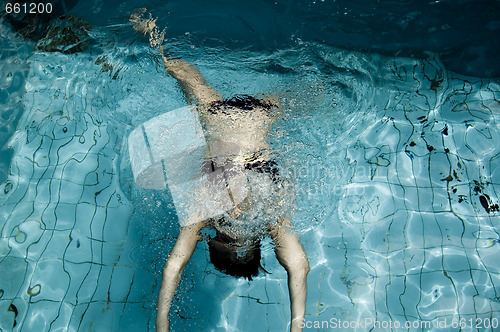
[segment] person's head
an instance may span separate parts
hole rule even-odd
[[[249,280],[258,275],[259,269],[263,269],[260,264],[261,255],[260,244],[260,240],[245,241],[243,242],[233,240],[217,231],[217,235],[208,242],[209,247],[210,259],[215,268],[222,272],[235,277],[244,277]]]

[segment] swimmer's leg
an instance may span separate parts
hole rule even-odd
[[[213,102],[221,99],[220,94],[213,88],[212,88],[201,74],[198,69],[181,59],[171,59],[166,56],[164,50],[163,43],[165,35],[165,28],[161,33],[156,25],[156,21],[149,12],[149,18],[142,17],[146,12],[146,8],[142,8],[133,13],[130,17],[130,21],[135,23],[133,29],[145,35],[149,34],[149,38],[150,46],[157,49],[162,57],[165,68],[170,75],[177,79],[183,91],[188,99],[194,98],[198,104],[207,107]]]
[[[204,221],[196,224],[183,227],[180,232],[175,244],[166,260],[162,273],[162,280],[158,298],[156,324],[156,331],[169,331],[169,314],[173,298],[180,282],[182,273],[193,253],[196,247],[197,243],[201,238],[199,232],[205,225]]]
[[[289,230],[291,224],[288,219],[284,219],[271,229],[271,235],[275,244],[275,250],[276,256],[279,262],[285,269],[288,275],[288,284],[291,306],[291,324],[290,331],[295,332],[302,331],[302,325],[304,321],[307,292],[307,275],[310,269],[308,259],[304,249],[298,237]]]

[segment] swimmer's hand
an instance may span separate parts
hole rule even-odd
[[[133,27],[134,30],[144,35],[145,37],[149,33],[149,38],[150,46],[154,48],[158,47],[163,43],[165,35],[165,29],[160,33],[158,28],[156,25],[156,19],[154,19],[150,12],[148,18],[143,17],[147,10],[146,8],[140,8],[135,10],[133,14],[130,16],[129,21],[135,23]]]
[[[229,216],[230,214],[231,218],[236,219],[241,216],[242,212],[241,208],[239,206],[235,206],[229,213]]]

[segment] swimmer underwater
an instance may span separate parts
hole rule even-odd
[[[188,100],[197,106],[197,110],[204,125],[204,133],[212,152],[217,154],[217,167],[228,163],[239,164],[248,177],[249,195],[231,210],[222,216],[192,223],[181,223],[181,229],[176,242],[166,260],[162,273],[162,279],[157,306],[156,331],[169,331],[170,327],[169,314],[173,299],[179,285],[182,273],[193,253],[198,241],[202,240],[201,229],[207,227],[215,229],[217,235],[208,241],[211,262],[218,270],[235,277],[244,277],[250,280],[257,275],[261,266],[260,240],[266,236],[270,236],[275,246],[275,253],[278,261],[287,271],[290,299],[291,315],[290,332],[302,331],[307,291],[308,259],[297,235],[291,232],[291,222],[284,217],[271,221],[265,219],[252,226],[245,224],[243,216],[251,211],[257,199],[265,200],[260,193],[263,187],[272,189],[279,186],[279,172],[276,164],[269,156],[270,147],[266,141],[269,126],[272,122],[271,109],[277,106],[273,102],[245,95],[226,100],[208,84],[197,69],[185,61],[178,59],[169,59],[165,54],[163,46],[164,32],[160,32],[152,16],[144,17],[146,11],[143,7],[130,16],[130,21],[134,23],[133,29],[145,35],[149,35],[150,46],[158,50],[162,58],[166,72],[177,80]],[[238,146],[237,154],[221,148],[212,142],[231,142]]]

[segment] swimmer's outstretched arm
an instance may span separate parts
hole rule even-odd
[[[285,219],[272,228],[271,235],[275,244],[275,250],[276,256],[279,262],[285,269],[288,275],[288,284],[291,306],[291,332],[301,332],[304,320],[307,291],[307,276],[310,269],[306,253],[298,237],[289,230],[291,226],[289,219]]]
[[[160,32],[156,25],[156,21],[150,14],[148,18],[142,18],[147,9],[143,8],[130,16],[130,21],[136,23],[133,28],[137,31],[145,35],[149,35],[150,46],[157,49],[162,57],[165,69],[172,76],[178,81],[183,91],[188,99],[194,98],[199,105],[207,107],[213,102],[221,99],[221,95],[216,90],[211,87],[201,74],[198,69],[181,59],[169,59],[165,54],[163,45],[164,31]]]
[[[169,331],[169,314],[173,298],[180,282],[182,273],[193,253],[197,243],[201,238],[199,231],[205,226],[203,221],[196,224],[183,227],[180,232],[175,244],[166,260],[162,273],[162,280],[158,298],[156,324],[156,331]]]

